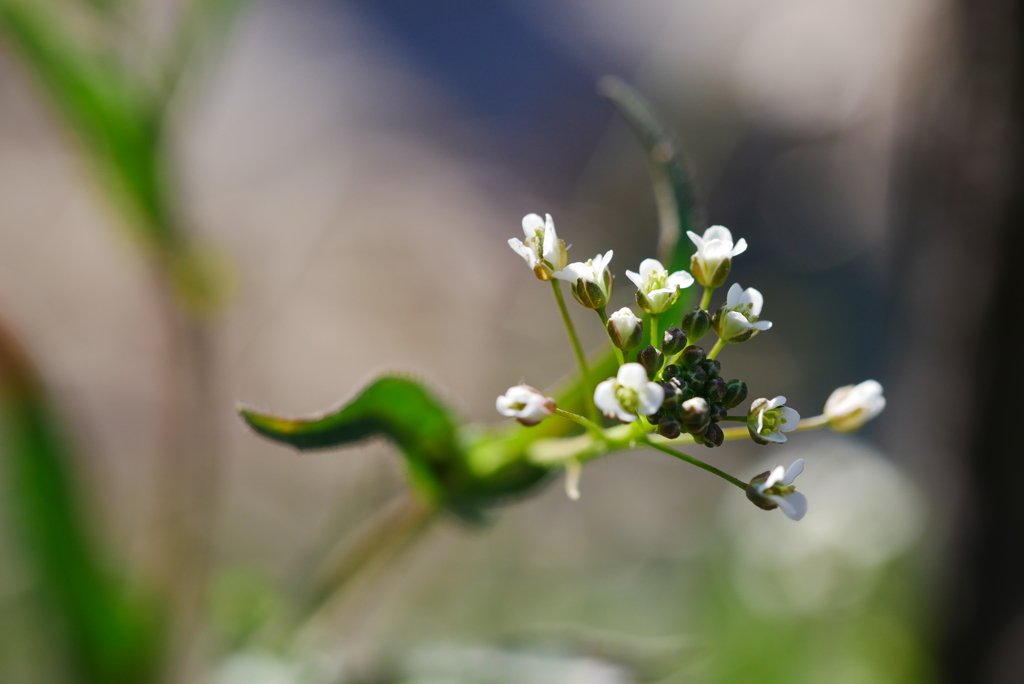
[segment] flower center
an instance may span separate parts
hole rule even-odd
[[[787,422],[783,416],[783,412],[779,409],[771,409],[763,413],[762,420],[762,428],[759,433],[765,435],[778,431],[781,426]]]
[[[631,413],[636,413],[639,405],[639,399],[636,391],[620,384],[616,383],[615,388],[615,396],[622,408]]]
[[[668,272],[665,270],[654,269],[650,272],[646,278],[645,289],[648,293],[654,290],[665,288]]]

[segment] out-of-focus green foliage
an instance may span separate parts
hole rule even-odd
[[[169,248],[179,240],[167,194],[168,179],[161,161],[163,131],[159,108],[153,96],[112,57],[86,45],[63,25],[61,16],[50,3],[19,0],[1,0],[0,19],[6,34],[32,68],[68,124],[88,148],[112,191],[132,218],[131,225],[158,247]]]
[[[495,467],[471,457],[466,439],[459,432],[457,420],[443,404],[418,382],[404,377],[385,376],[375,381],[350,402],[332,411],[306,418],[290,419],[276,417],[246,408],[240,408],[241,415],[251,427],[262,435],[304,450],[336,447],[379,436],[392,440],[404,452],[412,485],[429,501],[447,508],[466,519],[477,519],[485,506],[504,496],[515,493],[536,483],[546,474],[547,470],[519,459]]]
[[[69,664],[69,681],[91,684],[138,684],[155,681],[159,660],[162,630],[153,604],[124,596],[124,586],[107,572],[88,534],[85,515],[74,491],[72,466],[60,430],[30,363],[13,339],[0,328],[0,415],[2,458],[10,488],[8,495],[10,512],[38,582],[37,589],[50,606],[74,661]]]

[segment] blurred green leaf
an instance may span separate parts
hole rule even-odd
[[[418,382],[405,377],[385,376],[373,382],[351,401],[335,409],[311,417],[290,419],[278,417],[241,407],[239,411],[244,420],[257,432],[269,438],[304,450],[333,448],[375,437],[386,437],[397,445],[404,454],[412,485],[431,502],[445,507],[466,519],[479,519],[484,508],[507,496],[519,493],[538,482],[547,473],[546,469],[515,459],[496,461],[492,459],[470,457],[486,438],[460,431],[457,421],[443,404]]]
[[[160,631],[156,614],[150,605],[124,597],[122,588],[105,570],[86,530],[84,510],[74,493],[72,465],[64,441],[41,386],[29,361],[15,341],[0,327],[0,417],[3,457],[9,476],[11,513],[40,588],[57,618],[73,659],[71,681],[89,684],[141,684],[155,681],[159,660]]]
[[[50,3],[21,0],[0,0],[0,26],[37,76],[70,126],[93,155],[108,185],[145,238],[166,249],[174,247],[180,240],[167,196],[168,179],[162,162],[162,118],[151,95],[127,74],[116,61],[85,45],[64,26],[57,7]]]

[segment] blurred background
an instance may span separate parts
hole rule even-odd
[[[250,0],[244,3],[107,0],[1,0],[0,19],[0,319],[3,324],[8,407],[44,392],[69,456],[63,477],[81,506],[60,519],[93,538],[112,596],[164,591],[184,607],[153,639],[174,643],[172,665],[125,665],[121,681],[194,681],[214,684],[764,682],[795,683],[1018,682],[1024,661],[1024,516],[1017,500],[1023,460],[1008,411],[1023,373],[1011,324],[1022,294],[1013,270],[1020,246],[1019,54],[1024,17],[1006,0],[492,0]],[[734,264],[733,279],[763,291],[773,330],[722,355],[728,376],[745,378],[754,397],[784,394],[803,415],[816,415],[833,388],[875,377],[887,388],[887,412],[857,435],[807,434],[771,450],[740,442],[709,453],[711,462],[743,478],[803,456],[810,513],[800,524],[757,509],[713,477],[655,452],[622,453],[585,468],[580,502],[568,501],[558,482],[476,528],[443,516],[354,582],[311,622],[282,636],[291,583],[318,554],[364,529],[405,490],[400,461],[386,443],[298,455],[246,431],[232,410],[237,400],[291,416],[320,410],[389,369],[420,376],[469,420],[497,423],[493,398],[521,379],[543,388],[570,371],[573,360],[551,298],[506,245],[527,212],[551,213],[577,261],[614,248],[615,308],[632,304],[623,274],[656,249],[657,215],[644,153],[595,85],[605,73],[623,77],[650,98],[689,155],[708,223],[724,224],[752,245]],[[142,631],[128,621],[100,645],[69,645],[47,611],[47,581],[22,542],[25,469],[0,467],[0,682],[106,681],[76,674],[76,658],[104,663]],[[57,25],[103,58],[82,68],[85,79],[111,60],[146,84],[163,84],[158,55],[174,54],[179,26],[198,26],[187,65],[160,104],[164,115],[155,147],[175,193],[145,216],[109,178],[143,178],[154,169],[117,145],[120,120],[85,97],[70,106],[53,84],[75,84],[75,71],[52,66],[66,38],[32,42],[28,14]],[[94,586],[72,561],[82,549],[55,549],[49,557],[71,585]],[[587,349],[596,351],[605,337],[595,318],[569,302]],[[74,614],[89,622],[91,602]]]

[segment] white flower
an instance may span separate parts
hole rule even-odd
[[[569,264],[559,271],[553,273],[553,277],[568,281],[572,284],[572,291],[575,298],[585,307],[591,309],[600,309],[606,305],[611,295],[613,279],[608,267],[614,252],[610,250],[603,255],[599,254],[586,262],[576,262]]]
[[[856,385],[850,385],[838,388],[832,393],[826,402],[824,409],[824,414],[833,429],[844,432],[856,430],[882,412],[886,405],[886,401],[881,384],[874,380],[868,380]]]
[[[617,376],[602,382],[595,388],[594,403],[608,417],[616,418],[624,422],[632,422],[637,420],[637,414],[651,415],[659,409],[664,399],[664,389],[657,383],[648,381],[647,371],[639,363],[626,363],[619,368]]]
[[[678,298],[680,289],[688,287],[693,284],[694,279],[687,271],[680,271],[670,274],[657,259],[646,259],[641,262],[639,273],[626,270],[627,277],[635,284],[638,289],[636,297],[638,305],[647,313],[656,314],[662,313],[672,306]]]
[[[696,280],[706,287],[718,287],[725,283],[731,269],[731,258],[740,254],[746,250],[747,244],[742,238],[734,245],[731,233],[726,227],[718,225],[707,228],[702,238],[691,231],[687,233],[697,248],[696,252],[691,259],[691,270]]]
[[[522,225],[526,238],[525,243],[517,238],[510,239],[508,243],[513,250],[521,256],[539,279],[546,281],[552,279],[553,272],[565,269],[568,259],[564,241],[557,238],[551,214],[546,214],[546,220],[535,214],[529,214],[522,219]]]
[[[752,439],[759,444],[778,443],[783,443],[787,441],[785,433],[796,429],[800,421],[800,413],[789,407],[785,406],[786,398],[780,395],[770,400],[763,398],[756,399],[751,405],[747,419],[748,430]]]
[[[610,338],[617,347],[624,350],[629,350],[635,348],[641,343],[643,334],[643,325],[641,320],[626,306],[608,316],[607,331]]]
[[[804,468],[804,459],[798,459],[786,470],[780,465],[769,472],[762,473],[754,478],[750,483],[747,489],[747,496],[756,505],[766,510],[778,508],[789,518],[796,521],[804,517],[808,508],[807,498],[801,493],[796,491],[793,482],[802,472]]]
[[[737,343],[745,341],[760,331],[766,331],[772,327],[772,323],[768,321],[763,321],[759,319],[763,304],[763,297],[759,291],[753,288],[743,289],[738,283],[734,283],[730,288],[727,294],[727,302],[713,315],[712,324],[718,336],[727,342]]]
[[[514,417],[522,424],[526,426],[538,425],[544,418],[553,415],[557,407],[554,399],[545,396],[533,387],[523,384],[509,388],[505,394],[498,397],[496,401],[496,410],[504,416]]]

